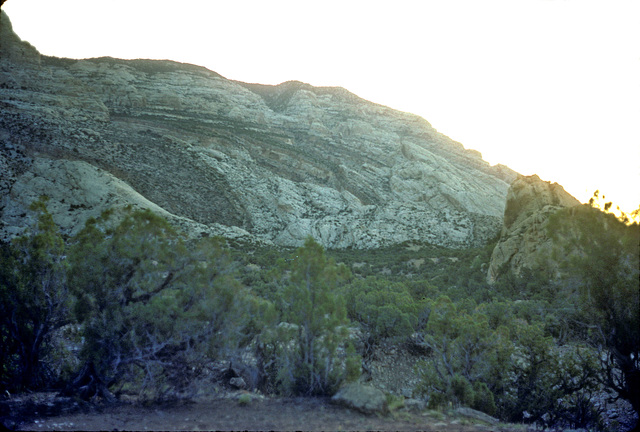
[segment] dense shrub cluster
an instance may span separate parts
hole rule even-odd
[[[46,359],[57,350],[51,340],[52,334],[70,321],[69,312],[70,299],[67,278],[67,264],[64,259],[65,246],[50,215],[46,212],[45,199],[32,204],[30,208],[33,213],[40,216],[33,219],[25,235],[17,239],[11,244],[0,244],[0,356],[2,363],[0,374],[0,389],[23,390],[46,385],[55,378]]]
[[[63,241],[42,200],[33,204],[30,229],[10,244],[0,244],[0,353],[3,359],[0,386],[10,392],[71,383],[75,370],[95,371],[96,377],[110,392],[133,392],[158,398],[184,393],[215,360],[241,361],[242,353],[253,353],[251,387],[286,395],[332,395],[346,381],[357,379],[370,354],[381,344],[419,346],[423,357],[416,370],[421,382],[417,389],[430,407],[468,406],[505,420],[571,427],[601,427],[592,394],[605,387],[615,391],[638,409],[639,332],[638,267],[639,227],[586,206],[559,214],[548,224],[559,254],[563,278],[551,280],[542,272],[525,271],[516,276],[507,272],[494,286],[486,283],[486,268],[493,246],[477,249],[457,250],[407,243],[376,251],[326,251],[311,238],[298,250],[235,243],[230,246],[221,239],[187,240],[164,220],[148,211],[111,211],[89,221],[77,235]]]
[[[260,361],[254,383],[272,391],[287,394],[331,394],[345,380],[359,377],[360,361],[348,339],[348,323],[345,306],[337,288],[349,275],[348,270],[325,257],[323,249],[311,239],[297,251],[297,258],[281,264],[257,279],[267,287],[262,297],[240,283],[237,261],[221,239],[206,238],[189,242],[163,219],[147,210],[107,211],[97,219],[90,219],[78,234],[64,243],[42,199],[32,205],[33,226],[11,244],[1,244],[0,301],[0,330],[2,362],[0,386],[12,392],[49,387],[71,382],[77,387],[64,390],[87,398],[94,396],[111,397],[111,392],[134,392],[146,397],[163,398],[185,394],[209,365],[216,360],[237,358],[252,345]],[[99,384],[87,389],[86,380]],[[72,376],[78,370],[89,377]]]
[[[347,292],[349,316],[366,330],[370,340],[420,338],[429,351],[418,369],[422,383],[419,389],[432,407],[466,405],[508,420],[568,427],[600,427],[600,413],[593,404],[595,392],[608,388],[630,402],[638,412],[640,349],[639,259],[640,231],[638,224],[588,206],[558,212],[549,223],[549,233],[553,238],[562,273],[560,278],[550,279],[544,270],[524,270],[519,276],[508,272],[493,286],[485,283],[486,267],[492,248],[459,251],[413,244],[400,245],[383,251],[333,251],[361,277],[351,283]]]
[[[276,274],[278,316],[273,325],[267,327],[261,335],[261,356],[266,364],[267,371],[265,377],[271,389],[284,394],[324,395],[335,393],[344,381],[356,379],[359,375],[360,365],[352,345],[348,339],[348,323],[344,301],[339,294],[339,286],[350,276],[346,267],[337,265],[325,255],[323,248],[312,239],[308,239],[304,246],[296,250],[295,256],[287,265],[281,261],[280,267],[287,270]]]

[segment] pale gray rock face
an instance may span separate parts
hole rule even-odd
[[[499,423],[498,419],[488,415],[488,414],[466,407],[459,407],[454,410],[455,414],[475,420],[494,425]]]
[[[503,272],[510,270],[516,275],[520,275],[524,268],[532,270],[543,268],[552,275],[557,271],[557,262],[551,259],[553,244],[547,233],[547,224],[551,215],[560,209],[580,205],[580,202],[564,190],[559,184],[542,181],[537,175],[532,176],[521,176],[512,183],[507,195],[504,224],[499,241],[493,251],[488,271],[487,279],[491,283],[495,282]]]
[[[0,237],[14,236],[25,224],[20,218],[31,199],[43,194],[51,196],[50,205],[54,218],[67,233],[73,233],[89,218],[112,206],[134,205],[158,211],[180,225],[189,235],[218,234],[292,246],[301,245],[310,234],[326,247],[372,248],[412,240],[459,247],[483,244],[501,229],[507,188],[517,174],[503,166],[491,166],[477,153],[435,131],[425,119],[363,100],[341,88],[319,88],[294,81],[272,86],[234,82],[202,67],[167,61],[100,59],[75,60],[44,57],[14,34],[6,15],[2,12],[0,55]]]
[[[373,387],[357,383],[353,383],[343,386],[331,399],[332,403],[345,406],[362,412],[366,414],[379,414],[384,413],[388,410],[386,398],[385,394],[380,390]]]

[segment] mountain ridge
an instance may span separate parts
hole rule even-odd
[[[11,237],[21,231],[20,215],[37,195],[48,194],[56,222],[69,234],[108,206],[132,205],[162,209],[168,218],[192,235],[223,235],[297,247],[310,234],[326,247],[368,248],[414,240],[442,245],[464,247],[483,243],[500,232],[507,188],[518,174],[503,165],[490,166],[479,154],[437,132],[424,118],[367,101],[340,87],[315,87],[294,80],[274,86],[233,81],[203,67],[164,60],[125,60],[106,57],[78,60],[43,56],[13,33],[8,17],[2,12],[0,55],[0,138],[3,144],[0,164],[7,174],[0,183],[0,237]],[[103,190],[98,197],[92,190]]]

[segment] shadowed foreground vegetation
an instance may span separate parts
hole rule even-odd
[[[31,206],[30,225],[22,237],[0,245],[0,326],[0,389],[12,393],[51,388],[79,398],[113,400],[128,393],[152,401],[190,397],[196,392],[194,385],[217,362],[230,362],[251,390],[280,395],[332,395],[346,382],[359,380],[377,346],[393,344],[422,354],[422,359],[415,371],[420,381],[413,394],[435,410],[453,406],[467,406],[507,421],[534,423],[557,427],[607,429],[594,396],[604,389],[626,400],[639,412],[639,337],[638,260],[639,227],[588,206],[559,211],[549,225],[561,266],[561,277],[540,271],[507,274],[492,286],[486,283],[486,269],[494,244],[478,249],[456,250],[411,243],[378,250],[325,250],[311,238],[299,249],[268,247],[209,238],[189,240],[151,211],[112,210],[91,221],[74,237],[63,239],[41,199]]]

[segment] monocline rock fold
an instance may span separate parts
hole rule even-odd
[[[46,57],[13,33],[8,17],[2,12],[0,31],[0,223],[0,236],[9,238],[22,230],[26,206],[40,195],[48,194],[54,219],[69,234],[80,228],[84,220],[111,206],[132,204],[158,211],[192,235],[217,235],[254,239],[284,245],[300,245],[309,234],[327,247],[371,248],[411,240],[461,247],[480,244],[497,234],[501,228],[507,189],[516,174],[505,166],[491,166],[477,153],[437,132],[425,119],[366,101],[341,88],[316,87],[295,81],[272,86],[231,81],[205,68],[163,60],[123,60],[108,58],[77,60]]]

